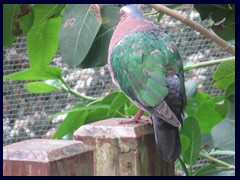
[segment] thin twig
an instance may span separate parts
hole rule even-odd
[[[170,9],[165,6],[158,4],[150,4],[147,6],[154,8],[154,9],[170,16],[177,19],[186,24],[190,26],[194,29],[207,37],[216,43],[221,47],[229,52],[234,55],[235,55],[235,47],[224,40],[215,34],[211,32],[210,31],[199,24],[183,15],[175,11]]]
[[[199,155],[207,159],[209,159],[209,160],[218,164],[220,164],[228,168],[229,169],[235,170],[235,166],[220,160],[209,155],[205,153],[200,152]]]
[[[158,11],[154,11],[156,12],[145,13],[144,16],[147,16],[159,14],[159,12]]]
[[[235,60],[235,56],[227,58],[225,58],[216,60],[212,60],[203,62],[197,63],[196,64],[184,67],[184,71],[186,71],[194,69],[203,67],[213,65],[218,64],[222,62],[231,60]]]

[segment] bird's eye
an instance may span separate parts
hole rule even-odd
[[[120,13],[120,16],[123,16],[125,13],[125,11],[121,9],[119,13]]]

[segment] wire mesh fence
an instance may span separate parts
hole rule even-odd
[[[81,100],[68,93],[59,90],[48,94],[35,94],[29,93],[23,86],[25,82],[15,81],[4,81],[3,88],[3,143],[4,145],[32,138],[50,138],[61,122],[64,117],[48,118],[54,114],[70,108]],[[164,15],[158,24],[155,15],[146,17],[156,22],[162,30],[168,34],[176,44],[180,52],[182,58],[184,62],[191,62],[195,63],[222,58],[229,57],[230,54],[208,39],[190,27],[168,16]],[[80,93],[90,96],[103,96],[115,89],[112,83],[107,66],[96,68],[83,69],[77,68],[69,68],[62,60],[59,50],[53,58],[52,64],[62,69],[63,76],[67,83],[75,90]],[[26,37],[19,37],[10,49],[3,49],[3,71],[4,75],[19,71],[29,67],[26,43]],[[210,66],[191,71],[187,71],[185,75],[186,80],[192,79],[200,82],[199,90],[210,94],[216,96],[223,94],[220,90],[213,88],[212,75],[217,66]],[[199,14],[194,10],[193,5],[185,5],[177,8],[176,10],[204,26],[209,29],[208,21],[201,21]],[[154,10],[142,5],[143,12],[149,12]]]

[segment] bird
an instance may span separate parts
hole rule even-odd
[[[137,113],[130,122],[137,122],[145,112],[149,113],[153,124],[156,146],[162,160],[169,162],[174,162],[179,158],[181,151],[181,147],[179,129],[183,126],[184,108],[186,104],[186,95],[184,83],[184,73],[182,60],[179,52],[175,44],[167,34],[163,32],[160,28],[151,21],[147,20],[136,4],[130,4],[122,7],[119,12],[120,16],[120,20],[111,38],[108,51],[108,65],[112,80],[116,86],[122,90],[125,94],[139,109]]]

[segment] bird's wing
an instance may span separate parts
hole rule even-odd
[[[175,125],[179,123],[179,121],[165,103],[164,98],[169,94],[168,88],[168,84],[166,76],[167,67],[172,66],[175,72],[179,74],[178,63],[181,63],[180,56],[176,48],[171,44],[172,42],[170,38],[165,34],[158,30],[153,30],[151,31],[142,32],[131,34],[126,36],[114,47],[110,57],[111,59],[111,64],[115,80],[123,91],[129,97],[134,101],[137,101],[143,108],[147,109],[151,108],[154,112],[154,108],[164,102],[163,107],[168,108],[161,114],[161,118],[162,118],[171,124]]]

